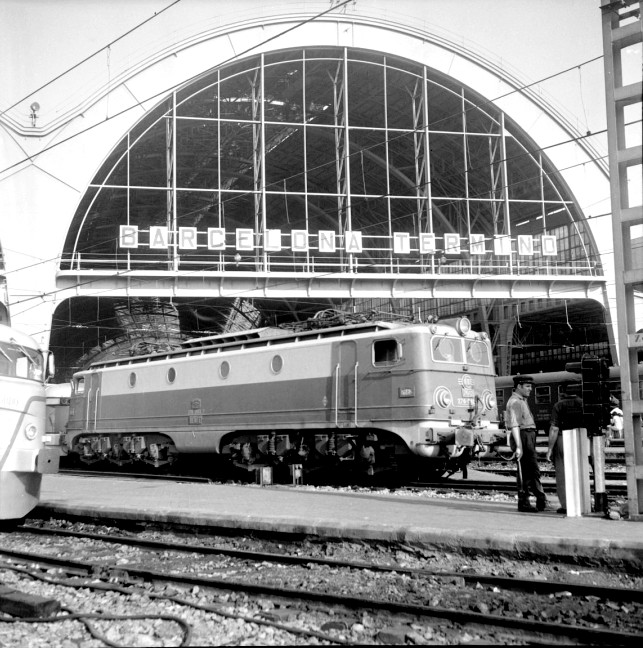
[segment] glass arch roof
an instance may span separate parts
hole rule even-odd
[[[138,269],[159,271],[235,271],[412,273],[436,271],[506,273],[508,265],[519,264],[523,272],[591,273],[598,258],[573,197],[543,151],[493,104],[431,68],[401,58],[350,48],[312,47],[259,55],[216,69],[172,94],[142,119],[115,147],[92,181],[78,207],[64,246],[61,268]],[[499,254],[495,242],[502,237],[511,246],[511,255]],[[546,255],[547,236],[556,240],[556,255]],[[532,250],[519,245],[519,239],[531,241]]]

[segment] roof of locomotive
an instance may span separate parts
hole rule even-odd
[[[91,364],[90,368],[104,367],[135,364],[168,358],[182,357],[220,350],[237,350],[257,346],[257,347],[336,337],[341,337],[409,327],[423,326],[406,322],[369,322],[308,330],[292,331],[271,327],[267,327],[239,332],[223,334],[192,339],[182,342],[181,347],[170,351],[137,356],[131,356],[109,360],[99,361]]]
[[[224,345],[230,343],[259,340],[266,341],[267,345],[276,340],[299,340],[303,338],[310,339],[332,337],[369,332],[373,332],[386,329],[398,328],[407,325],[397,322],[370,322],[366,323],[351,324],[306,330],[292,330],[273,327],[267,327],[238,332],[195,338],[181,342],[181,348],[200,348]]]

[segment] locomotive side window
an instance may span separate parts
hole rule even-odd
[[[535,404],[549,404],[551,401],[551,390],[550,386],[535,386]]]
[[[468,340],[465,342],[466,352],[466,362],[469,364],[481,366],[489,366],[489,356],[488,347],[483,341],[477,340]]]
[[[283,358],[279,355],[275,355],[271,360],[270,368],[274,374],[278,373],[282,370],[283,366]]]
[[[168,369],[167,375],[167,379],[169,383],[173,383],[175,381],[176,377],[176,370],[172,367]]]
[[[462,346],[460,338],[450,338],[446,336],[440,336],[432,338],[432,350],[433,360],[441,362],[462,363],[463,359],[462,352]]]
[[[219,371],[221,378],[227,378],[230,372],[230,365],[227,361],[223,361],[220,366]]]
[[[83,378],[79,378],[76,382],[74,388],[75,393],[78,394],[83,394],[85,391],[85,379]]]
[[[129,385],[130,387],[134,387],[135,386],[137,377],[135,372],[131,372],[129,375]]]
[[[374,365],[387,365],[395,363],[399,361],[401,356],[398,343],[393,339],[386,340],[378,340],[373,343],[373,361]]]

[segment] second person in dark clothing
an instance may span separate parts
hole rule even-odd
[[[578,394],[581,387],[579,383],[563,383],[561,397],[552,410],[550,424],[548,449],[546,457],[548,461],[552,461],[554,465],[556,478],[556,490],[560,503],[560,507],[556,512],[560,514],[566,514],[567,510],[566,497],[566,484],[563,445],[563,430],[584,427],[583,410],[583,402]]]

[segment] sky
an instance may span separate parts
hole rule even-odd
[[[67,113],[115,76],[151,54],[193,34],[223,24],[275,13],[290,14],[297,11],[322,12],[344,0],[274,0],[269,3],[253,0],[0,0],[0,110],[18,121],[28,121],[32,102],[39,103],[42,123]],[[363,13],[395,22],[406,22],[463,46],[499,65],[526,84],[536,83],[537,90],[581,135],[592,134],[589,141],[601,155],[607,152],[602,31],[601,0],[353,0],[335,11],[346,14]],[[626,80],[640,81],[641,45],[625,54]],[[635,144],[641,143],[641,122],[627,132]]]
[[[601,15],[598,0],[442,0],[355,0],[339,11],[349,14],[358,10],[396,20],[408,17],[416,25],[486,54],[528,82],[538,81],[569,67],[582,66],[542,84],[542,91],[560,104],[560,108],[578,118],[580,130],[599,130],[605,118],[602,60],[586,66],[582,63],[602,54]],[[229,19],[256,15],[259,3],[253,0],[181,0],[174,5],[175,0],[0,0],[0,87],[5,89],[0,98],[0,110],[5,109],[146,20],[152,18],[149,23],[113,46],[110,54],[105,50],[96,56],[109,65],[107,56],[115,57],[123,44],[139,40],[142,49],[145,44],[155,45],[153,25],[165,24],[162,32],[168,39],[179,35],[173,31],[173,18],[180,15],[183,21],[204,24],[234,10]],[[275,11],[304,7],[311,11],[321,11],[331,6],[331,0],[306,0],[295,3],[284,1],[263,3]]]

